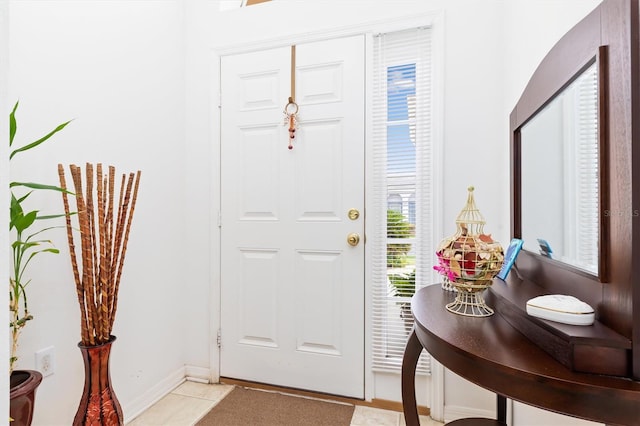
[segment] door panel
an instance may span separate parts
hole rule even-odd
[[[246,221],[257,220],[278,220],[279,196],[279,188],[278,151],[281,133],[279,128],[274,126],[263,127],[243,128],[239,129],[238,148],[238,174],[242,179],[238,181],[229,183],[238,191],[239,210],[238,219]]]
[[[339,121],[306,123],[303,131],[304,145],[304,155],[299,158],[295,165],[295,173],[296,205],[297,219],[303,221],[339,221],[342,215],[340,211],[342,198],[342,162],[340,146],[343,142],[341,125]]]
[[[352,247],[347,242],[347,234],[364,232],[363,214],[358,220],[350,220],[347,215],[349,208],[364,209],[364,40],[360,37],[297,45],[296,100],[299,106],[299,124],[292,150],[288,149],[288,132],[282,111],[290,95],[290,47],[222,57],[221,172],[221,233],[222,237],[221,282],[221,376],[362,398],[364,393],[364,243]]]
[[[299,282],[297,289],[299,291],[298,300],[303,301],[296,306],[295,321],[298,327],[297,333],[297,349],[311,353],[342,356],[340,326],[341,314],[337,308],[341,305],[341,289],[343,285],[341,281],[342,257],[339,253],[304,251],[297,251],[296,272]]]
[[[238,342],[245,345],[251,345],[278,348],[278,308],[277,304],[278,284],[278,252],[274,250],[255,250],[239,249],[240,259],[240,279],[238,283],[239,289],[238,294],[239,298],[236,302],[238,309]]]

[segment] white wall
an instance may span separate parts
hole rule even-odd
[[[220,147],[212,142],[219,129],[218,98],[213,82],[217,80],[217,69],[213,63],[209,45],[210,30],[216,23],[207,8],[217,6],[217,2],[207,2],[199,0],[185,0],[185,12],[186,103],[185,116],[186,130],[185,161],[188,166],[185,170],[185,207],[190,213],[190,223],[199,224],[185,228],[190,254],[187,261],[191,279],[186,288],[186,296],[192,302],[185,316],[185,323],[195,325],[184,329],[185,346],[190,349],[185,352],[185,364],[199,368],[206,372],[199,376],[210,376],[210,365],[216,365],[213,369],[217,371],[217,351],[209,352],[215,339],[215,331],[210,325],[213,319],[219,312],[218,294],[211,291],[211,280],[219,274],[219,234],[215,222],[217,218],[219,194],[219,169],[214,160]]]
[[[4,117],[0,121],[0,135],[7,135],[9,130],[8,120],[4,119],[9,113],[9,103],[7,99],[8,88],[9,50],[9,10],[8,3],[0,0],[0,114]],[[8,145],[5,138],[0,143],[0,182],[9,182],[8,154]],[[0,189],[0,200],[8,200],[0,203],[0,223],[8,223],[8,208],[9,192],[6,184],[1,184]],[[8,232],[6,226],[0,226],[0,258],[9,259]],[[7,366],[9,361],[9,345],[0,345],[0,365]],[[0,416],[7,418],[9,407],[8,398],[0,398]],[[9,327],[0,327],[0,342],[9,342]],[[9,389],[9,379],[7,374],[0,374],[0,389]],[[0,262],[0,276],[5,277],[9,275],[8,263]],[[0,292],[0,306],[8,306],[9,300],[7,292]],[[5,324],[9,322],[7,310],[7,315],[5,319]]]
[[[595,8],[603,0],[511,0],[504,3],[505,12],[504,29],[505,36],[504,41],[505,48],[504,59],[505,80],[503,84],[506,104],[509,108],[509,113],[515,105],[535,69],[547,53],[564,34],[580,20]]]
[[[114,329],[117,340],[113,347],[111,360],[113,385],[127,417],[133,414],[141,397],[159,387],[166,391],[184,376],[185,344],[184,331],[193,325],[184,320],[191,305],[206,303],[186,297],[184,289],[194,283],[187,262],[192,253],[186,243],[187,227],[197,227],[185,205],[185,152],[185,107],[183,9],[181,1],[14,1],[10,3],[10,104],[20,98],[18,139],[23,142],[42,135],[58,124],[71,118],[76,119],[48,145],[12,162],[11,178],[57,182],[56,164],[99,162],[116,166],[118,172],[142,170],[141,186],[121,284],[118,311]],[[54,345],[56,353],[56,373],[44,379],[37,393],[35,425],[66,425],[71,423],[81,395],[84,377],[83,364],[77,345],[80,337],[79,312],[64,231],[50,234],[63,253],[40,258],[34,266],[29,294],[30,308],[35,318],[25,329],[21,342],[19,368],[34,368],[34,351]],[[44,210],[59,211],[63,208],[58,195],[43,198]]]

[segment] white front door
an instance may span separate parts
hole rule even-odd
[[[288,150],[289,136],[282,112],[291,94],[291,48],[287,47],[223,57],[221,61],[221,206],[221,376],[361,398],[364,394],[364,37],[357,37],[297,45],[296,50],[296,101],[299,106],[299,123],[292,149]],[[354,233],[360,236],[360,243],[352,247],[346,240]],[[354,208],[361,214],[352,220],[347,213]]]

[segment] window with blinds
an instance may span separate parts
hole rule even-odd
[[[573,194],[565,197],[565,248],[564,259],[592,273],[598,273],[599,212],[599,154],[598,131],[598,77],[595,65],[592,65],[577,78],[567,89],[566,101],[563,105],[565,119],[563,132],[565,143],[565,194]]]
[[[378,35],[374,37],[373,107],[373,133],[372,196],[373,212],[368,212],[368,219],[372,221],[374,233],[368,239],[372,251],[373,309],[373,369],[379,371],[399,371],[406,341],[413,325],[410,309],[410,299],[416,289],[434,282],[433,263],[433,181],[433,153],[431,135],[431,41],[429,28],[422,28]],[[423,355],[418,366],[418,372],[429,373],[429,356]]]

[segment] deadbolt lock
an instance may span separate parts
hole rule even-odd
[[[360,237],[359,234],[355,233],[348,234],[347,241],[350,246],[356,246],[358,245],[360,241]]]
[[[360,214],[359,210],[355,208],[351,208],[348,212],[348,215],[349,219],[353,220],[357,220],[359,218]]]

